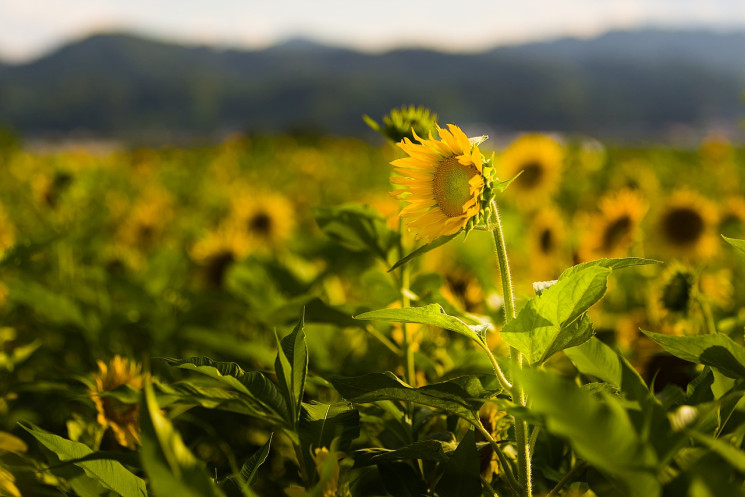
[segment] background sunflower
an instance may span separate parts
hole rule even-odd
[[[513,199],[516,207],[531,208],[549,202],[551,194],[555,192],[558,187],[564,160],[564,148],[558,141],[547,135],[537,134],[528,134],[519,137],[506,148],[499,157],[499,165],[498,169],[501,178],[511,178],[522,171],[521,175],[512,183],[506,193],[506,197]]]

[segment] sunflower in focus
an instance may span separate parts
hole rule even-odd
[[[283,196],[276,193],[242,191],[233,197],[229,218],[226,222],[232,225],[246,236],[252,249],[259,250],[270,250],[278,248],[288,241],[292,234],[295,222],[294,210],[292,204]]]
[[[483,159],[477,144],[472,143],[462,130],[450,123],[447,130],[437,127],[440,140],[435,140],[430,133],[429,139],[424,139],[415,134],[416,144],[405,137],[398,145],[408,156],[390,162],[399,176],[391,177],[391,183],[404,187],[391,192],[393,196],[408,203],[399,214],[407,222],[409,229],[428,242],[438,237],[456,234],[480,214],[482,196],[486,184]]]
[[[566,236],[565,224],[558,210],[554,207],[543,207],[534,214],[531,223],[528,238],[528,244],[532,278],[538,280],[555,279],[561,271],[562,261],[562,249]]]
[[[113,397],[101,395],[126,385],[136,390],[142,390],[144,378],[141,366],[135,362],[117,355],[107,364],[102,361],[98,361],[99,372],[94,375],[94,388],[89,392],[98,412],[97,420],[102,426],[111,428],[117,443],[132,450],[140,443],[140,431],[139,422],[140,416],[138,403],[125,403]]]
[[[703,259],[714,255],[718,251],[719,240],[716,234],[716,229],[718,218],[715,206],[708,200],[691,190],[678,190],[664,204],[658,214],[652,235],[653,239],[659,251],[667,257],[676,257],[684,259]]]
[[[0,205],[0,259],[1,259],[5,251],[12,247],[15,243],[16,238],[15,235],[15,228],[6,215],[2,205]]]
[[[648,207],[641,195],[629,189],[625,189],[601,199],[599,203],[599,212],[589,217],[583,224],[586,230],[580,248],[580,258],[584,261],[607,257],[611,258],[626,256],[633,243],[640,235],[640,225]]]
[[[558,187],[564,160],[564,150],[561,144],[550,136],[538,134],[528,134],[520,137],[513,142],[505,149],[500,158],[501,168],[501,177],[511,178],[521,172],[519,177],[512,183],[506,194],[514,198],[518,206],[530,208],[547,202],[549,197]]]

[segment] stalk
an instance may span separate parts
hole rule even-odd
[[[491,205],[494,224],[491,231],[495,242],[498,264],[501,275],[504,302],[505,318],[505,325],[515,317],[514,295],[509,264],[499,211],[496,201],[492,198]],[[513,417],[515,429],[518,467],[518,479],[522,492],[521,497],[532,497],[532,479],[530,446],[527,439],[528,425],[523,421]],[[517,379],[518,375],[513,375],[512,390],[513,402],[525,407],[527,401],[524,392]],[[522,355],[517,349],[510,347],[510,354],[513,371],[518,372],[522,367]]]

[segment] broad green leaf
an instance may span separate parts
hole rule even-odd
[[[428,489],[420,474],[415,471],[411,465],[405,463],[394,462],[378,464],[378,468],[382,482],[387,492],[394,497],[424,497],[428,495]]]
[[[579,457],[600,470],[620,480],[628,490],[628,495],[643,497],[660,496],[660,485],[656,477],[658,460],[654,452],[636,431],[627,413],[613,396],[600,397],[584,391],[572,383],[551,374],[535,370],[522,370],[520,380],[522,385],[531,401],[530,411],[543,417],[547,432],[567,439]]]
[[[333,440],[337,440],[336,450],[347,451],[351,445],[352,441],[358,437],[360,432],[360,418],[359,411],[346,403],[331,404],[315,403],[303,403],[298,428],[298,432],[301,443],[310,448],[330,447]]]
[[[9,299],[27,306],[56,325],[74,325],[82,329],[88,329],[86,321],[80,308],[76,302],[61,294],[52,291],[38,283],[32,281],[10,280],[3,283],[7,286],[9,293]]]
[[[600,266],[590,266],[559,281],[537,296],[533,297],[517,316],[502,329],[501,336],[508,344],[522,352],[530,364],[540,364],[556,352],[565,348],[578,345],[591,337],[593,332],[589,319],[582,319],[583,314],[604,295],[611,269]]]
[[[302,401],[308,367],[308,352],[305,340],[304,325],[304,309],[303,314],[292,332],[281,340],[277,339],[278,345],[278,351],[275,363],[275,371],[289,410],[291,414],[290,425],[294,427],[297,423],[300,415],[300,406]]]
[[[737,448],[721,439],[717,439],[707,435],[690,430],[688,435],[718,454],[741,473],[745,473],[745,452]]]
[[[107,460],[99,460],[77,461],[94,453],[89,447],[84,444],[66,439],[43,430],[28,422],[18,423],[41,444],[49,450],[56,454],[60,461],[75,461],[74,464],[83,470],[88,477],[94,480],[104,487],[123,497],[138,497],[147,495],[146,485],[144,481],[133,474],[117,461]]]
[[[448,442],[444,442],[439,440],[421,440],[395,450],[382,448],[370,448],[358,450],[354,453],[355,467],[360,467],[387,462],[416,459],[443,463],[447,462],[448,457],[445,453],[446,446],[455,445]]]
[[[276,414],[267,411],[266,406],[259,403],[252,398],[237,391],[228,389],[218,384],[204,384],[193,379],[171,384],[168,391],[164,396],[169,403],[176,402],[183,404],[194,404],[206,408],[233,412],[263,419],[277,425],[283,426],[287,423]]]
[[[250,457],[244,464],[240,473],[240,477],[243,483],[251,487],[255,482],[258,476],[258,470],[260,467],[266,460],[268,456],[273,435],[273,433],[264,445]]]
[[[144,400],[141,411],[142,446],[140,450],[142,464],[155,497],[175,496],[194,497],[215,497],[223,495],[213,484],[201,462],[191,453],[171,423],[162,413],[158,405],[151,384],[146,384],[144,390]]]
[[[420,256],[445,244],[459,235],[461,233],[457,233],[453,235],[439,237],[431,242],[420,247],[398,261],[387,271],[390,272]]]
[[[357,377],[330,379],[335,388],[345,399],[357,403],[368,403],[384,400],[395,400],[411,402],[441,409],[461,416],[467,419],[474,419],[473,412],[478,410],[484,402],[493,392],[485,389],[480,379],[475,376],[464,376],[444,382],[432,384],[417,388],[412,387],[402,381],[391,372],[384,373],[372,373]]]
[[[730,238],[723,235],[722,234],[722,238],[729,244],[740,252],[744,254],[745,254],[745,240]]]
[[[596,378],[612,385],[628,395],[632,399],[641,401],[650,398],[650,393],[644,381],[635,369],[620,355],[598,339],[593,337],[581,345],[565,349],[564,352],[582,374]]]
[[[724,375],[731,378],[745,378],[745,348],[731,340],[728,336],[718,333],[693,336],[675,336],[655,333],[642,330],[646,335],[674,356],[690,362],[704,364],[716,368]]]
[[[475,436],[473,430],[468,430],[455,451],[444,466],[444,472],[436,487],[436,494],[440,497],[480,497],[482,490],[480,468],[480,460],[475,441]]]
[[[291,419],[285,400],[276,385],[260,372],[245,372],[237,364],[228,362],[217,362],[205,357],[193,357],[186,359],[180,359],[164,358],[171,366],[198,372],[214,379],[245,395],[254,402],[256,408],[261,410],[267,418],[281,421]]]
[[[382,309],[368,312],[355,316],[355,319],[364,320],[374,320],[390,322],[411,323],[424,324],[438,327],[455,332],[477,342],[481,343],[480,337],[490,325],[468,325],[459,319],[446,313],[440,304],[430,304],[423,307],[408,307],[402,308]]]
[[[582,263],[571,267],[563,271],[559,278],[561,280],[571,276],[590,267],[601,267],[608,268],[612,270],[616,270],[628,267],[640,265],[659,264],[661,261],[650,259],[631,257],[628,258],[602,259]]]
[[[331,207],[317,207],[313,209],[313,214],[320,229],[330,238],[348,249],[355,251],[369,251],[387,263],[389,252],[398,246],[400,235],[387,227],[384,219],[370,206],[355,204],[346,204],[341,206]]]

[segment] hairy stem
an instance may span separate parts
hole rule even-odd
[[[496,248],[498,264],[501,275],[505,315],[505,324],[509,323],[515,316],[514,295],[509,264],[499,211],[496,201],[492,199],[491,205],[494,222],[492,232]],[[518,477],[522,492],[521,497],[532,497],[532,479],[530,447],[527,439],[528,427],[524,421],[514,418],[514,422],[518,464]],[[513,375],[512,390],[512,397],[514,402],[522,406],[526,406],[527,400],[523,390],[516,378],[517,375]],[[522,355],[517,349],[510,347],[510,353],[513,371],[518,372],[522,367]]]
[[[484,428],[480,421],[472,422],[473,426],[479,431],[490,444],[495,452],[499,461],[500,465],[509,485],[518,495],[522,495],[524,490],[521,485],[515,477],[513,473],[512,468],[506,458],[500,446],[496,442],[489,432]]]

